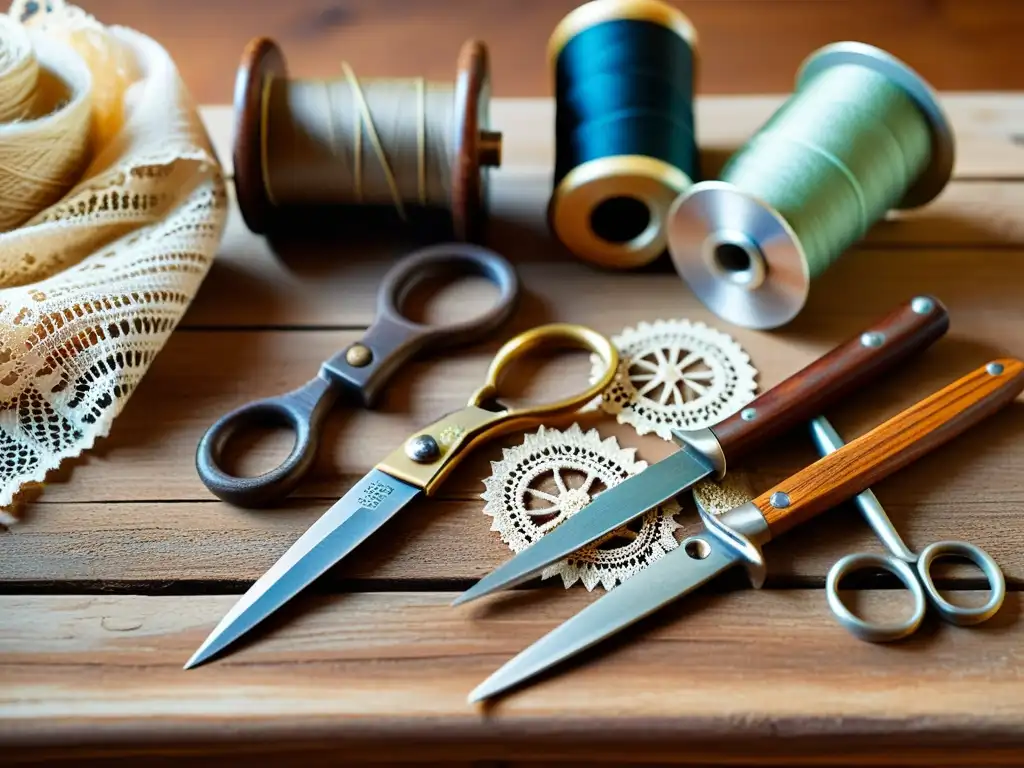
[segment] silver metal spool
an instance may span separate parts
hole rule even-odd
[[[803,247],[785,217],[762,200],[724,181],[698,182],[688,193],[677,198],[668,212],[668,249],[677,271],[698,298],[719,317],[740,326],[757,329],[771,329],[787,324],[803,309],[810,291],[810,276]],[[907,192],[898,207],[913,208],[929,202],[944,188],[952,173],[955,152],[952,128],[933,91],[915,71],[883,50],[859,42],[840,42],[823,47],[806,59],[797,75],[797,89],[829,68],[848,64],[871,68],[905,90],[927,120],[932,141],[931,162]]]

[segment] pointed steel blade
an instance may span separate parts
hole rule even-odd
[[[406,484],[375,468],[355,485],[302,535],[269,570],[255,582],[224,617],[183,668],[188,669],[208,659],[228,646],[278,609],[349,553],[420,493],[421,489]]]
[[[706,557],[700,560],[689,554],[685,544],[667,554],[607,593],[513,658],[469,694],[470,703],[486,699],[515,686],[590,647],[652,613],[668,603],[684,595],[735,565],[743,562],[742,555],[710,535],[701,535],[700,540],[710,548]]]
[[[613,531],[652,508],[666,501],[713,472],[714,468],[710,461],[696,449],[686,445],[670,456],[597,495],[592,502],[527,548],[497,568],[459,596],[452,605],[458,605],[524,582],[538,574],[545,568],[565,558],[583,546]]]

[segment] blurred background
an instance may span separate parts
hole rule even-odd
[[[244,45],[253,35],[273,36],[283,47],[292,75],[323,77],[337,73],[340,60],[347,59],[359,75],[371,77],[423,75],[434,80],[453,81],[458,48],[465,38],[475,36],[488,43],[492,57],[493,94],[502,98],[551,95],[545,52],[548,35],[564,14],[581,3],[577,0],[139,0],[78,0],[78,4],[105,23],[127,25],[158,39],[175,60],[195,99],[202,104],[230,103],[235,70]],[[697,88],[703,94],[788,93],[801,60],[812,50],[835,40],[850,39],[875,44],[906,60],[939,90],[1024,90],[1024,0],[674,0],[698,28],[701,62]]]

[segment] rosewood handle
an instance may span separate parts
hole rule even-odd
[[[729,462],[790,429],[803,424],[852,392],[926,348],[948,331],[949,318],[945,307],[933,296],[918,296],[902,305],[868,329],[835,348],[757,398],[746,407],[711,428]]]
[[[843,446],[764,493],[752,502],[762,513],[773,537],[850,498],[956,436],[1009,403],[1024,389],[1024,362],[1011,358],[1001,358],[990,362],[907,409],[860,437]]]

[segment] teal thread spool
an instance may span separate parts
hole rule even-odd
[[[884,51],[862,43],[845,42],[828,45],[808,57],[798,74],[796,91],[728,162],[719,181],[701,182],[676,200],[669,213],[668,245],[676,270],[703,303],[722,318],[737,325],[761,329],[775,328],[792,320],[805,305],[812,282],[891,209],[921,207],[939,194],[951,176],[954,159],[953,132],[935,94],[918,74]]]

